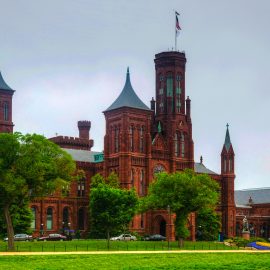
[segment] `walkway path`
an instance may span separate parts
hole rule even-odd
[[[185,253],[270,253],[270,250],[265,250],[261,251],[257,250],[173,250],[169,251],[83,251],[61,252],[0,252],[0,256],[21,256],[48,255],[87,255],[108,254],[166,254],[170,253],[170,254],[174,253],[178,254]]]

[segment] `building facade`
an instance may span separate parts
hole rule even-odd
[[[256,188],[252,189],[239,190],[235,191],[236,205],[236,235],[240,237],[243,227],[243,219],[246,215],[249,225],[250,235],[254,237],[260,237],[270,239],[270,188]]]
[[[192,135],[191,100],[186,95],[185,84],[186,57],[184,52],[169,51],[156,54],[154,59],[156,75],[156,82],[155,97],[150,102],[150,107],[146,106],[137,95],[132,87],[129,70],[127,70],[125,85],[119,96],[104,112],[106,127],[103,152],[95,152],[91,150],[94,142],[90,137],[91,121],[78,121],[79,137],[56,136],[50,139],[70,154],[77,163],[77,168],[85,171],[86,177],[78,182],[72,183],[69,192],[65,195],[54,193],[42,200],[33,200],[31,204],[32,211],[35,218],[32,224],[35,234],[43,234],[51,232],[80,231],[82,235],[86,235],[89,230],[88,213],[90,178],[97,173],[107,176],[112,172],[117,173],[122,188],[135,188],[139,196],[145,196],[156,173],[163,171],[171,173],[189,168],[198,173],[206,173],[219,183],[221,192],[220,201],[217,211],[222,215],[222,232],[229,237],[236,235],[236,211],[234,199],[234,153],[229,134],[228,125],[221,155],[221,173],[218,174],[206,168],[202,160],[198,163],[194,161],[194,145]],[[171,240],[175,239],[173,217],[167,210],[157,210],[135,216],[130,226],[130,230],[143,234],[157,234],[165,235]],[[0,81],[0,132],[12,132],[12,97],[14,90],[8,87],[1,76]],[[189,217],[187,224],[191,233],[191,239],[195,240],[196,220],[196,214],[192,213]],[[6,104],[8,104],[8,110],[5,109]]]

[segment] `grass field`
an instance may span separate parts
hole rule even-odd
[[[90,255],[61,255],[14,256],[0,257],[0,269],[11,270],[32,270],[36,270],[87,269],[150,269],[211,269],[221,269],[254,270],[258,269],[262,270],[270,269],[270,254],[258,253],[252,254],[225,253],[206,253],[200,254],[196,253],[190,254],[130,254]]]
[[[105,240],[98,241],[90,240],[72,240],[74,241],[54,242],[15,242],[16,250],[17,252],[24,251],[34,252],[51,251],[100,251],[107,250],[107,244]],[[168,250],[169,248],[167,242],[159,242],[137,241],[127,242],[121,241],[110,241],[110,250],[114,251],[119,250],[129,250],[127,251],[136,250]],[[228,247],[222,243],[208,242],[195,242],[185,241],[182,249],[187,250],[225,250],[238,249],[235,247]],[[170,242],[170,250],[180,250],[176,242]],[[0,251],[7,251],[7,243],[0,242]]]

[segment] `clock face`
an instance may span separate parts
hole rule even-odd
[[[154,169],[154,174],[155,174],[165,171],[165,168],[161,165],[159,164],[155,166]]]

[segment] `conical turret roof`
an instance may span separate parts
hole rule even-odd
[[[126,80],[125,85],[122,91],[116,100],[112,103],[110,107],[105,110],[105,112],[123,107],[128,107],[146,110],[150,110],[140,99],[135,92],[131,84],[130,79],[129,68],[127,68]]]
[[[9,87],[4,80],[0,71],[0,90],[2,90],[15,91]]]

